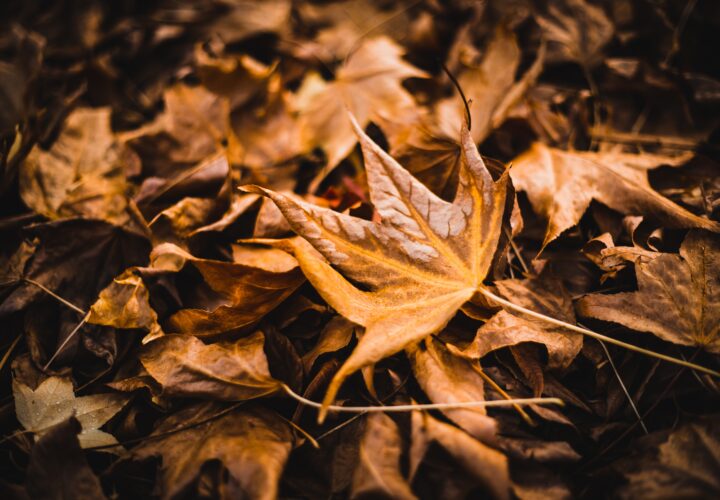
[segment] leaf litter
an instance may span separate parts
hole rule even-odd
[[[8,498],[122,498],[533,497],[716,497],[719,327],[720,174],[717,140],[720,79],[712,61],[712,2],[597,2],[586,0],[498,2],[346,0],[159,2],[145,7],[88,2],[77,9],[13,2],[0,8],[7,27],[0,36],[0,129],[0,312],[6,329],[0,365],[4,382],[0,488]]]

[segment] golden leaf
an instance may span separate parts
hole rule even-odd
[[[346,378],[357,370],[393,354],[443,328],[456,312],[481,286],[490,269],[508,209],[510,183],[507,172],[495,183],[485,166],[467,129],[461,131],[463,150],[459,186],[454,202],[449,203],[436,196],[369,138],[352,116],[350,117],[364,154],[371,199],[381,219],[378,224],[292,199],[278,193],[255,186],[245,187],[247,191],[262,193],[274,200],[293,229],[311,244],[295,243],[296,256],[304,273],[325,300],[342,315],[367,328],[355,350],[331,381],[324,403],[329,404]],[[362,286],[362,291],[347,280]],[[323,260],[313,247],[328,260]]]

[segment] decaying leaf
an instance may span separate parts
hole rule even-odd
[[[347,110],[353,113],[363,128],[371,120],[384,117],[395,118],[416,112],[416,105],[412,97],[401,85],[402,80],[412,77],[426,77],[425,73],[401,59],[402,49],[389,38],[380,37],[365,41],[337,72],[336,79],[329,83],[313,73],[307,77],[298,93],[297,105],[300,111],[300,125],[305,142],[309,148],[322,147],[327,156],[326,174],[350,153],[357,141]]]
[[[38,147],[34,148],[20,170],[20,193],[25,203],[35,211],[51,219],[79,216],[105,220],[120,225],[132,220],[128,212],[126,173],[132,173],[133,161],[112,133],[109,108],[93,109],[81,108],[76,110],[69,116],[59,137],[50,150],[45,151]]]
[[[718,440],[720,433],[716,416],[708,416],[682,425],[668,434],[663,432],[647,437],[648,443],[632,456],[618,464],[618,471],[628,479],[628,484],[620,489],[620,498],[628,499],[639,498],[655,499],[672,498],[713,498],[720,494],[720,444]]]
[[[117,444],[117,440],[110,434],[98,429],[127,404],[127,398],[119,394],[100,394],[76,398],[71,381],[61,377],[48,377],[34,390],[19,381],[13,381],[13,391],[17,418],[25,429],[40,437],[54,426],[72,417],[76,417],[83,429],[78,435],[81,447],[85,448],[90,447]]]
[[[268,365],[268,361],[263,350],[264,336],[260,331],[233,342],[223,342],[207,345],[197,338],[190,335],[167,335],[147,344],[139,355],[141,363],[148,373],[162,388],[162,395],[170,397],[192,397],[224,401],[240,401],[264,396],[277,392],[280,388],[280,383],[271,376]]]
[[[720,238],[712,233],[697,230],[689,232],[680,249],[680,255],[665,253],[648,262],[640,261],[634,265],[638,283],[638,291],[604,295],[600,294],[589,295],[578,301],[578,314],[622,324],[635,330],[652,333],[666,341],[688,346],[697,346],[713,353],[720,353]]]
[[[410,453],[410,477],[414,477],[422,460],[427,452],[430,445],[435,442],[447,451],[463,469],[482,485],[493,498],[506,499],[510,497],[510,482],[507,459],[502,453],[487,446],[457,428],[436,419],[427,413],[415,411],[412,415],[412,441]]]
[[[279,250],[257,249],[254,253],[258,254],[255,260],[247,263],[239,262],[227,262],[196,258],[173,244],[162,244],[154,249],[151,257],[153,268],[170,272],[178,272],[186,265],[190,265],[198,271],[212,291],[218,294],[220,299],[206,309],[191,307],[182,309],[171,316],[169,320],[169,331],[192,334],[199,336],[209,336],[250,327],[290,295],[305,280],[293,257]]]
[[[402,441],[397,425],[389,416],[379,413],[375,413],[368,416],[360,443],[359,450],[358,462],[354,472],[351,490],[351,498],[381,497],[385,498],[416,499],[407,481],[400,471],[400,461],[402,450]]]
[[[424,343],[406,348],[416,380],[431,401],[435,403],[452,403],[484,400],[484,380],[478,372],[480,368],[477,362],[475,367],[468,360],[454,354],[437,340],[428,337]],[[444,410],[443,414],[473,436],[482,440],[490,441],[497,431],[496,422],[488,416],[484,408]]]
[[[87,322],[91,324],[96,324],[125,329],[144,329],[148,331],[147,341],[164,334],[157,320],[157,315],[150,305],[149,300],[149,294],[141,278],[130,268],[113,280],[113,282],[101,292],[97,300],[91,307]]]
[[[288,456],[294,444],[294,438],[289,424],[276,413],[265,408],[245,406],[211,419],[224,410],[216,404],[207,403],[189,407],[166,418],[156,429],[155,434],[161,437],[145,441],[132,450],[133,459],[141,460],[156,456],[162,457],[162,490],[164,498],[177,498],[192,492],[191,488],[203,465],[210,461],[220,461],[231,475],[225,487],[228,496],[268,500],[277,498],[279,479]],[[200,422],[204,420],[202,424],[178,432],[165,434],[169,431],[185,426],[190,422]]]
[[[720,224],[693,214],[660,195],[648,185],[645,165],[640,169],[625,156],[625,162],[615,155],[608,158],[601,154],[569,152],[551,148],[536,142],[530,150],[513,161],[512,175],[513,181],[518,190],[525,191],[535,211],[546,219],[548,223],[543,246],[555,239],[564,231],[578,223],[593,198],[615,210],[630,214],[642,214],[657,217],[665,226],[673,228],[701,228],[720,233]],[[673,161],[666,157],[665,163]]]
[[[330,402],[346,377],[363,367],[376,362],[441,329],[482,284],[491,266],[507,211],[509,178],[506,173],[496,183],[490,176],[466,128],[462,132],[463,164],[458,192],[453,203],[446,202],[434,195],[370,139],[353,119],[353,123],[363,149],[371,199],[381,219],[381,223],[374,223],[308,204],[296,202],[280,194],[257,187],[246,188],[272,197],[294,230],[316,248],[344,277],[306,247],[298,244],[296,254],[304,273],[327,302],[348,319],[367,328],[357,347],[333,379],[325,401]],[[362,284],[370,291],[361,291],[345,279]]]
[[[478,330],[472,343],[461,352],[463,356],[473,359],[480,359],[488,353],[499,348],[530,342],[541,344],[547,349],[549,366],[553,368],[566,368],[581,350],[583,342],[581,335],[531,318],[526,318],[516,313],[503,310],[497,313]],[[572,300],[558,279],[547,277],[542,279],[502,280],[494,282],[500,295],[521,306],[570,323],[575,324]]]

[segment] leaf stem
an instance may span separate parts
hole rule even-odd
[[[489,299],[509,309],[519,313],[525,314],[536,319],[582,334],[589,337],[622,347],[632,351],[669,362],[678,365],[690,368],[716,377],[720,377],[720,372],[686,361],[633,345],[595,332],[545,315],[531,310],[513,303],[495,294],[483,287],[479,287],[477,291]]]
[[[407,412],[421,410],[444,410],[465,408],[488,407],[504,407],[518,405],[543,404],[551,404],[564,405],[564,402],[558,398],[521,398],[517,399],[486,401],[475,401],[452,403],[422,404],[393,405],[385,406],[354,406],[350,407],[330,405],[325,408],[328,411],[334,411],[340,413],[391,412]],[[282,386],[287,395],[301,403],[308,406],[319,409],[323,409],[323,404],[310,400],[296,393],[284,383]]]

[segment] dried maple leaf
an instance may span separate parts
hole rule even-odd
[[[280,477],[295,440],[290,425],[275,412],[262,407],[244,406],[229,413],[215,403],[211,404],[206,403],[184,409],[163,420],[151,437],[134,448],[132,452],[134,458],[140,460],[155,456],[162,456],[162,486],[164,498],[181,498],[188,492],[204,464],[210,461],[221,461],[230,474],[224,489],[230,498],[251,498],[261,500],[272,500],[277,498]],[[178,432],[169,432],[193,422],[204,421],[203,423]]]
[[[327,302],[344,316],[367,328],[355,350],[333,379],[325,400],[326,405],[332,400],[345,378],[361,368],[391,355],[441,329],[482,284],[491,267],[512,195],[507,194],[511,188],[507,172],[496,182],[490,176],[466,127],[462,131],[463,161],[458,192],[452,204],[438,198],[368,137],[355,120],[351,118],[363,150],[371,199],[381,219],[380,223],[371,222],[291,199],[278,193],[255,186],[245,189],[265,194],[275,201],[294,230],[316,248],[345,278],[305,244],[296,244],[296,255],[306,276]],[[362,291],[346,280],[351,279],[369,291]]]
[[[707,416],[687,423],[669,433],[663,432],[650,435],[639,452],[613,466],[628,479],[628,484],[620,489],[618,498],[631,499],[640,498],[655,499],[678,498],[717,498],[720,493],[720,430],[716,414]]]
[[[172,397],[195,397],[225,401],[245,400],[269,395],[279,390],[282,384],[271,376],[266,356],[263,350],[264,336],[260,331],[233,342],[223,342],[207,345],[192,335],[167,335],[148,344],[139,354],[140,361],[151,377],[162,386],[162,395]]]
[[[367,417],[359,448],[359,458],[354,472],[350,498],[363,498],[372,497],[402,499],[416,499],[407,480],[402,474],[400,468],[400,462],[402,451],[402,441],[397,424],[387,415],[380,413],[374,413]]]
[[[720,237],[701,231],[690,231],[680,249],[680,255],[665,253],[648,262],[638,261],[635,266],[639,291],[619,293],[610,295],[594,294],[582,298],[578,304],[578,314],[621,324],[638,331],[649,332],[667,341],[686,346],[699,346],[713,353],[720,353]]]
[[[472,366],[470,361],[452,353],[440,342],[429,337],[423,345],[407,347],[407,352],[415,378],[432,403],[452,403],[484,400],[484,380],[478,371],[480,366],[476,362],[478,370]],[[446,416],[474,437],[484,440],[490,440],[496,434],[497,428],[495,420],[488,416],[485,408],[454,409],[442,411]]]
[[[78,436],[82,448],[97,446],[117,444],[117,440],[111,435],[98,429],[126,405],[128,400],[125,396],[117,394],[99,394],[75,398],[72,382],[68,379],[57,377],[49,377],[34,390],[20,382],[13,380],[13,391],[17,418],[25,429],[41,436],[52,427],[74,416],[82,424],[82,431]]]
[[[703,228],[720,233],[720,223],[700,217],[675,204],[652,189],[647,180],[647,164],[635,155],[621,155],[613,154],[568,152],[548,147],[536,142],[531,149],[513,161],[512,178],[517,189],[526,192],[534,210],[549,221],[543,246],[557,238],[563,231],[577,224],[593,198],[620,212],[632,214],[653,215],[670,228]],[[671,158],[665,158],[656,164],[672,162]]]
[[[304,142],[308,148],[323,147],[327,156],[327,164],[324,176],[351,152],[357,141],[347,112],[349,108],[363,128],[371,120],[386,117],[396,118],[417,112],[414,98],[400,85],[403,80],[412,77],[426,77],[425,73],[401,59],[402,49],[393,41],[385,37],[367,39],[337,72],[335,80],[328,83],[315,74],[309,74],[298,93],[296,105],[300,112],[300,127]]]
[[[412,416],[412,440],[410,452],[410,478],[414,477],[431,444],[436,443],[447,451],[465,471],[486,487],[492,498],[506,499],[510,497],[510,481],[507,458],[500,452],[483,444],[463,431],[451,425],[436,419],[426,412],[413,411]]]
[[[582,336],[551,324],[527,317],[519,313],[502,310],[497,313],[478,329],[477,333],[471,344],[462,351],[451,350],[471,359],[479,359],[494,350],[527,342],[537,343],[544,346],[548,353],[548,363],[551,368],[567,368],[580,351],[583,344]],[[504,280],[494,282],[500,296],[529,309],[574,325],[575,317],[571,298],[558,279],[546,277],[542,279]]]
[[[79,108],[67,118],[59,137],[47,152],[36,145],[20,169],[19,188],[24,202],[33,210],[51,219],[79,216],[104,220],[120,225],[132,220],[128,213],[126,171],[133,168],[131,156],[126,153],[113,134],[110,125],[111,110],[107,108],[93,109]]]
[[[174,245],[167,243],[155,248],[151,254],[152,268],[176,273],[188,265],[194,267],[201,275],[208,287],[219,296],[219,300],[210,300],[206,306],[203,300],[198,306],[182,309],[171,316],[168,323],[168,331],[192,334],[198,336],[210,336],[249,327],[277,306],[305,281],[294,257],[284,252],[273,249],[255,249],[256,258],[252,262],[245,258],[238,262],[227,262],[197,258]]]
[[[87,321],[88,323],[109,326],[122,329],[144,329],[148,331],[145,342],[164,334],[158,323],[157,315],[150,305],[148,291],[143,282],[141,277],[135,274],[135,268],[130,268],[124,272],[102,291],[95,303],[91,306]]]

